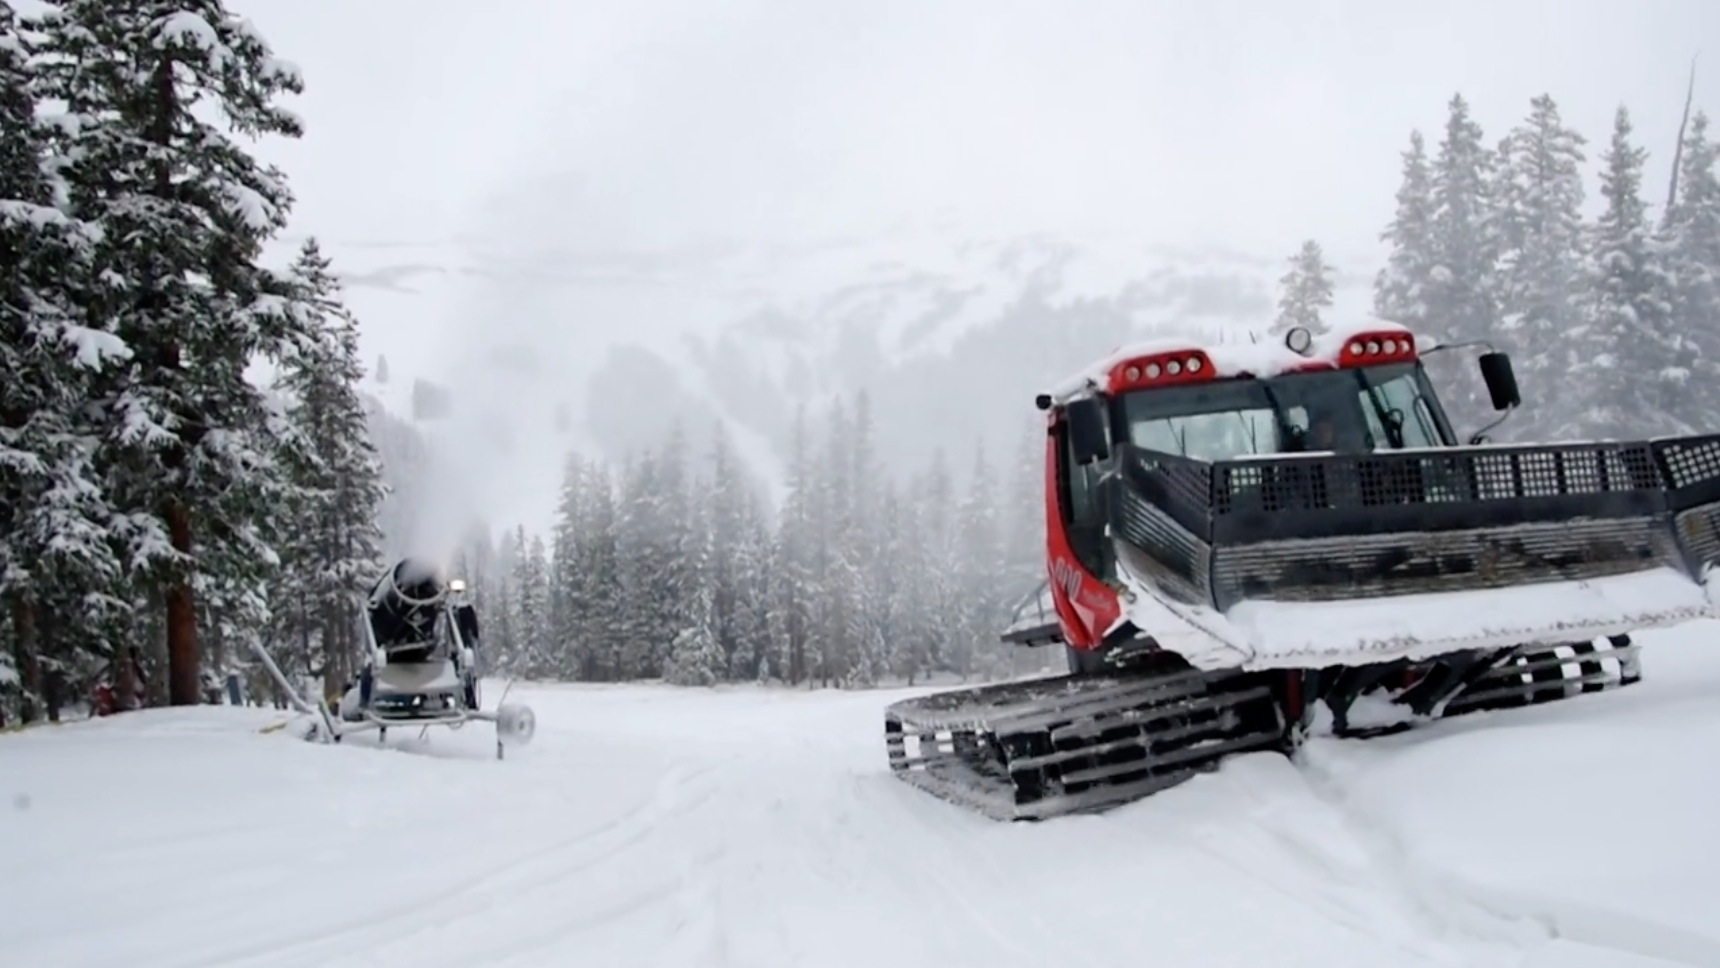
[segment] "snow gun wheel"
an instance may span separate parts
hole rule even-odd
[[[885,733],[890,766],[897,777],[931,794],[999,820],[1034,820],[1112,807],[1181,783],[1239,752],[1288,750],[1291,740],[1280,702],[1266,677],[1254,673],[1217,676],[1161,662],[1160,667],[1105,675],[1075,675],[981,687],[901,701],[886,708]]]
[[[535,713],[529,706],[518,703],[503,703],[497,708],[495,725],[497,742],[497,759],[503,759],[506,747],[525,747],[531,742],[535,735],[536,724]]]

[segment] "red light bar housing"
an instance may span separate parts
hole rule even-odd
[[[1148,387],[1169,386],[1209,381],[1215,378],[1215,368],[1207,354],[1199,350],[1190,349],[1164,352],[1136,357],[1116,363],[1107,373],[1105,391],[1111,395]]]
[[[1347,339],[1340,350],[1338,365],[1345,368],[1386,363],[1410,362],[1418,358],[1415,339],[1411,333],[1394,330],[1357,333]]]

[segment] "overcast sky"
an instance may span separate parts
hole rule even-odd
[[[1414,125],[1436,142],[1447,98],[1458,89],[1470,98],[1492,141],[1526,110],[1529,97],[1549,90],[1599,151],[1618,103],[1630,105],[1651,156],[1650,185],[1661,186],[1690,58],[1705,38],[1720,39],[1720,3],[1713,0],[1215,0],[1015,2],[1011,0],[635,0],[598,4],[576,0],[502,0],[488,5],[440,0],[235,0],[285,56],[304,67],[309,90],[296,104],[310,126],[303,142],[267,151],[286,166],[300,197],[297,228],[344,240],[510,235],[525,221],[574,248],[674,247],[705,240],[801,240],[870,232],[910,219],[953,215],[980,231],[1130,227],[1151,240],[1214,243],[1286,252],[1303,236],[1322,237],[1337,254],[1371,246],[1389,212],[1398,153]],[[1720,113],[1720,43],[1698,75],[1698,101]]]

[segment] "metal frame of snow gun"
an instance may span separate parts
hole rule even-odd
[[[505,746],[509,744],[525,745],[535,734],[535,715],[529,706],[505,703],[514,681],[508,681],[494,711],[456,707],[438,711],[432,715],[394,716],[379,715],[372,709],[365,709],[359,721],[348,721],[336,715],[321,696],[313,704],[303,697],[259,642],[251,642],[251,648],[296,710],[313,719],[313,726],[306,739],[323,743],[339,742],[344,736],[372,732],[384,735],[389,727],[408,728],[416,726],[424,730],[438,725],[455,731],[471,721],[489,722],[495,726],[497,760],[505,758]],[[457,627],[454,631],[456,644],[460,643]]]
[[[1321,601],[1490,588],[1605,577],[1660,567],[1676,568],[1699,584],[1720,556],[1720,434],[1639,442],[1465,447],[1352,455],[1308,454],[1208,462],[1122,445],[1120,473],[1106,482],[1110,524],[1133,568],[1148,570],[1162,587],[1188,602],[1223,611],[1244,600]]]

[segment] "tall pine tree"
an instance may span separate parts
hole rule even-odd
[[[1396,195],[1396,210],[1393,218],[1381,237],[1391,247],[1387,263],[1377,275],[1374,287],[1374,312],[1376,316],[1420,330],[1425,328],[1428,316],[1427,297],[1434,264],[1432,176],[1423,137],[1419,131],[1412,131],[1409,147],[1402,155],[1401,183]]]
[[[1503,139],[1495,190],[1500,257],[1498,289],[1500,328],[1516,358],[1521,381],[1527,385],[1525,413],[1513,431],[1518,435],[1545,435],[1561,422],[1557,416],[1578,387],[1565,378],[1577,363],[1570,334],[1577,324],[1584,236],[1582,221],[1584,147],[1587,139],[1564,125],[1552,97],[1544,95],[1532,99],[1530,116]]]
[[[1591,230],[1587,271],[1587,321],[1580,331],[1579,362],[1570,377],[1582,386],[1591,403],[1571,416],[1581,422],[1571,429],[1573,436],[1596,434],[1610,438],[1690,431],[1677,417],[1677,400],[1689,378],[1694,361],[1694,346],[1673,328],[1671,279],[1667,276],[1663,249],[1654,234],[1641,190],[1646,151],[1631,142],[1632,126],[1627,109],[1617,110],[1613,132],[1603,159],[1600,193],[1606,205]]]
[[[119,602],[107,593],[121,571],[107,537],[111,513],[93,467],[94,428],[85,409],[99,374],[126,360],[130,353],[98,317],[85,318],[79,309],[92,276],[95,234],[91,226],[69,215],[59,202],[65,187],[53,171],[45,132],[36,115],[40,84],[19,23],[11,7],[0,3],[0,627],[10,621],[12,655],[0,663],[17,677],[23,719],[57,714],[57,688],[77,665],[102,650],[100,620]]]
[[[1281,291],[1278,306],[1278,314],[1270,331],[1272,335],[1281,336],[1294,328],[1303,327],[1318,335],[1328,331],[1320,312],[1333,304],[1333,267],[1326,262],[1322,249],[1316,240],[1306,240],[1289,261],[1290,269],[1280,280]]]
[[[285,280],[257,265],[262,244],[283,226],[290,197],[281,175],[260,165],[211,116],[242,136],[300,135],[299,121],[273,101],[303,87],[296,71],[273,57],[265,41],[217,0],[68,0],[42,14],[47,97],[62,103],[75,122],[57,126],[56,148],[66,159],[71,213],[102,231],[91,257],[103,270],[85,305],[88,319],[108,320],[134,353],[127,368],[93,395],[107,422],[101,458],[109,494],[121,513],[129,559],[141,566],[165,613],[169,702],[199,702],[201,669],[195,589],[200,574],[236,588],[266,574],[275,557],[270,544],[284,489],[270,449],[276,433],[262,395],[244,373],[257,356],[281,357],[298,337]]]
[[[1466,99],[1456,94],[1449,103],[1445,132],[1431,170],[1430,248],[1432,260],[1422,297],[1426,315],[1418,323],[1430,334],[1452,342],[1490,339],[1494,334],[1496,321],[1495,283],[1496,243],[1492,191],[1496,158],[1483,142],[1482,128],[1471,116]],[[1473,427],[1492,419],[1482,383],[1474,377],[1468,358],[1460,354],[1442,354],[1426,364],[1442,385],[1442,395],[1456,424]]]
[[[288,419],[296,446],[290,451],[292,527],[283,540],[283,570],[277,585],[289,622],[310,622],[296,639],[319,646],[315,654],[302,657],[311,670],[321,674],[331,692],[353,672],[358,655],[359,600],[384,567],[379,515],[385,493],[378,456],[369,436],[367,414],[358,390],[364,376],[359,356],[357,323],[341,302],[338,282],[314,238],[303,245],[291,269],[296,304],[313,339],[296,348],[284,362],[276,385],[290,396]]]
[[[1679,415],[1684,422],[1703,428],[1713,427],[1720,412],[1720,146],[1709,139],[1707,117],[1699,111],[1692,119],[1681,145],[1677,194],[1667,209],[1665,221],[1668,267],[1673,283],[1674,329],[1694,343],[1698,358],[1697,376],[1684,387]]]

